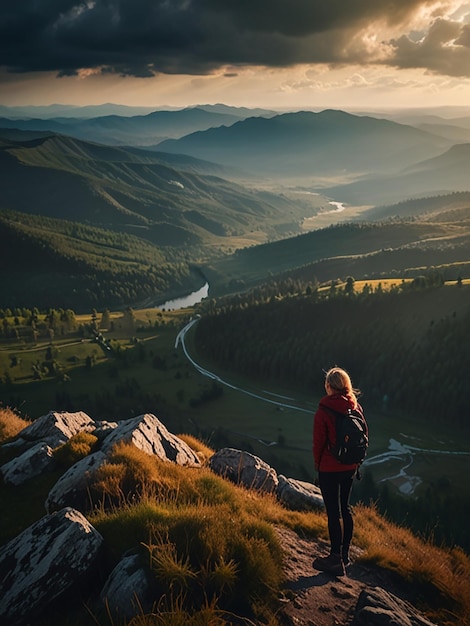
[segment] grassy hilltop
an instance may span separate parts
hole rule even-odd
[[[326,516],[320,512],[294,512],[286,510],[271,496],[263,495],[236,486],[206,469],[188,469],[154,458],[128,444],[115,449],[109,460],[101,469],[91,489],[103,494],[103,500],[115,502],[111,508],[101,508],[88,515],[89,520],[103,536],[108,547],[102,567],[103,572],[110,570],[125,551],[136,549],[149,564],[162,597],[157,614],[140,617],[131,624],[174,625],[253,623],[275,626],[282,623],[279,612],[285,577],[283,570],[283,552],[286,548],[275,528],[288,528],[317,543],[327,537]],[[470,577],[470,560],[461,550],[440,548],[387,521],[375,509],[361,505],[355,508],[356,526],[355,559],[370,572],[381,570],[382,585],[387,578],[395,590],[399,589],[432,619],[443,625],[468,624],[469,607],[467,590]],[[11,488],[0,485],[0,501],[5,512],[0,529],[1,543],[43,515],[43,501],[57,476],[46,474],[21,487]],[[55,604],[46,616],[38,616],[37,624],[59,625],[104,624],[108,618],[99,611],[84,607],[76,594],[65,606]],[[77,436],[53,452],[62,470],[92,450],[93,436]],[[0,411],[0,443],[10,439],[29,423],[9,409]],[[195,438],[181,435],[204,462],[214,451]],[[137,485],[137,495],[127,500],[125,495],[132,484]]]

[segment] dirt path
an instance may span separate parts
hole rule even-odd
[[[291,626],[347,626],[351,624],[358,597],[363,589],[373,587],[382,587],[399,596],[403,596],[394,586],[392,580],[386,573],[374,568],[354,563],[349,567],[347,577],[334,577],[326,573],[316,571],[311,564],[316,556],[326,556],[328,552],[328,545],[320,540],[303,539],[294,532],[284,528],[278,528],[279,537],[286,553],[285,569],[287,577],[283,606],[280,612],[286,625]],[[354,561],[354,552],[351,557]],[[354,549],[357,557],[358,551]]]

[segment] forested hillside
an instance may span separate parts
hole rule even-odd
[[[365,389],[367,406],[381,407],[385,401],[388,408],[420,419],[438,422],[443,419],[457,428],[470,428],[465,408],[470,402],[470,390],[464,372],[469,371],[468,330],[470,323],[470,288],[457,282],[443,286],[440,274],[435,273],[406,284],[399,284],[387,292],[380,289],[372,290],[366,286],[359,294],[354,290],[354,279],[350,278],[343,289],[332,287],[325,293],[316,290],[314,285],[294,286],[295,295],[271,297],[260,290],[257,301],[249,305],[241,298],[227,301],[218,307],[208,306],[208,314],[203,316],[198,325],[196,334],[198,349],[223,369],[234,370],[260,380],[273,381],[310,390],[316,380],[322,377],[322,370],[338,364],[351,371],[358,386]]]
[[[96,306],[102,307],[135,302],[173,291],[190,290],[202,284],[202,276],[191,270],[183,252],[173,248],[158,249],[155,245],[133,235],[103,229],[74,222],[5,211],[0,214],[0,274],[2,285],[2,298],[12,306],[38,306],[45,309],[56,306],[63,306],[81,311]]]
[[[303,217],[315,214],[319,200],[298,204],[279,194],[247,188],[214,175],[223,170],[219,166],[180,155],[166,155],[83,142],[63,136],[28,136],[22,131],[0,132],[0,197],[0,254],[4,262],[0,267],[3,302],[9,306],[67,307],[82,311],[94,306],[125,306],[150,298],[163,300],[201,287],[201,273],[191,271],[190,267],[253,241],[264,241],[299,232]]]
[[[391,220],[380,222],[344,223],[283,240],[237,251],[234,255],[216,260],[203,266],[203,270],[209,281],[214,295],[250,288],[277,275],[305,281],[317,280],[321,282],[345,277],[351,274],[357,277],[404,276],[406,272],[411,275],[418,275],[425,267],[446,266],[446,279],[456,279],[458,275],[468,276],[470,271],[470,236],[469,219],[470,209],[468,205],[456,215],[449,215],[444,220],[439,213],[433,220],[416,218]]]
[[[440,195],[416,199],[410,199],[390,205],[381,205],[362,212],[361,218],[368,220],[381,220],[400,217],[407,218],[420,216],[426,220],[449,221],[457,219],[467,220],[470,219],[469,213],[470,199],[470,191],[464,192],[454,192],[450,194]]]

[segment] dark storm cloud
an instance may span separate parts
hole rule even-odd
[[[461,23],[447,20],[436,20],[426,34],[420,40],[415,42],[406,37],[402,37],[396,41],[391,42],[394,48],[393,62],[398,68],[425,68],[432,72],[457,77],[470,77],[470,27]]]
[[[219,67],[253,65],[279,67],[302,63],[346,63],[369,62],[373,60],[366,46],[361,46],[358,34],[368,23],[380,21],[392,26],[406,21],[420,6],[433,5],[435,0],[92,0],[80,2],[72,0],[3,0],[0,9],[0,64],[14,72],[55,71],[63,75],[74,74],[82,68],[99,68],[103,71],[138,76],[150,76],[156,73],[176,73],[205,74]],[[429,47],[416,48],[405,38],[392,43],[396,58],[392,64],[405,66],[423,62]],[[409,63],[407,53],[416,59]],[[437,69],[436,61],[430,69]]]

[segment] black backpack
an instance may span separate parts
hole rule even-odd
[[[329,411],[335,415],[336,440],[336,444],[330,447],[330,451],[340,463],[348,465],[362,463],[367,453],[368,443],[367,427],[365,419],[361,412],[355,409],[348,409],[347,413],[342,413],[323,405],[322,406],[325,410]]]

